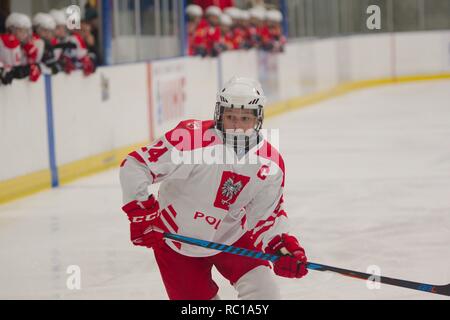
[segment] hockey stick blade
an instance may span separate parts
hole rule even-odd
[[[334,272],[342,275],[363,280],[372,281],[376,280],[384,284],[432,293],[441,295],[450,296],[450,284],[444,285],[434,285],[381,276],[330,266],[312,262],[308,262],[306,267],[310,270]],[[164,233],[163,236],[168,239],[188,244],[242,256],[275,262],[282,256],[279,255],[267,254],[263,252],[251,250],[203,240],[170,233]]]

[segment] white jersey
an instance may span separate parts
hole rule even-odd
[[[21,65],[23,61],[24,56],[20,42],[18,41],[16,37],[10,34],[0,34],[0,66],[8,70],[13,67]]]
[[[236,153],[223,142],[221,133],[214,128],[214,121],[187,120],[180,123],[174,130],[170,131],[152,145],[130,153],[121,166],[120,175],[124,204],[134,200],[144,201],[148,198],[148,185],[161,182],[158,197],[162,222],[172,233],[204,240],[231,245],[247,232],[251,232],[257,248],[264,249],[269,241],[276,235],[287,232],[287,216],[283,208],[284,166],[283,161],[277,150],[264,139],[251,148],[244,158],[238,159]],[[203,257],[218,254],[216,250],[208,249],[180,243],[170,240],[165,240],[172,249],[186,256]],[[211,160],[211,155],[215,155],[215,159],[228,158],[221,163]],[[251,155],[255,161],[249,162]]]

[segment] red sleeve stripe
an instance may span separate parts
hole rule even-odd
[[[139,162],[145,165],[146,165],[145,161],[140,154],[135,151],[129,154],[129,156],[133,157],[135,159]]]
[[[138,162],[143,164],[147,166],[147,165],[142,157],[138,152],[135,151],[131,153],[130,152],[129,156],[137,160]],[[154,181],[156,180],[156,176],[150,169],[149,171]]]
[[[283,210],[279,210],[281,211],[275,212],[268,219],[260,221],[257,225],[253,230],[253,237],[257,239],[264,233],[270,229],[271,228],[272,228],[275,223],[276,219],[280,217],[281,216],[285,216],[287,219],[287,213]]]
[[[176,232],[178,231],[178,227],[174,220],[173,219],[164,208],[161,213],[162,218],[170,225],[171,229],[175,231]]]
[[[169,210],[172,214],[174,218],[178,215],[177,214],[175,210],[173,209],[172,205],[169,205],[168,208]]]

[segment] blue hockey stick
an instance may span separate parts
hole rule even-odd
[[[450,296],[450,284],[444,285],[434,285],[386,277],[345,269],[335,267],[311,262],[307,262],[307,268],[311,270],[324,271],[328,271],[337,273],[346,276],[363,280],[376,280],[381,283],[401,287],[438,294],[448,296]],[[170,233],[164,233],[165,238],[184,243],[237,255],[274,262],[280,259],[281,255],[266,254],[266,253],[259,251],[255,251],[223,244],[203,240]]]

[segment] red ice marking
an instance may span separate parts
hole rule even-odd
[[[124,167],[125,163],[126,163],[127,159],[124,159],[121,164],[120,167]]]

